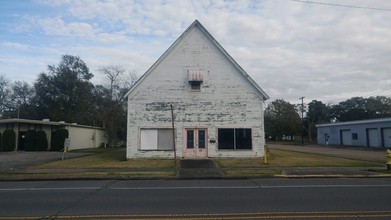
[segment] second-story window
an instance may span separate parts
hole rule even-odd
[[[201,85],[203,81],[203,75],[202,70],[196,69],[189,69],[188,72],[188,76],[189,82],[191,89],[191,91],[200,91],[201,89]]]

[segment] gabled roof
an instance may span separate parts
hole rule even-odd
[[[258,94],[262,99],[262,100],[266,100],[270,98],[261,88],[244,70],[225,50],[217,41],[203,26],[198,20],[195,20],[180,36],[162,55],[140,78],[126,94],[125,97],[132,93],[142,82],[159,64],[174,48],[176,45],[184,39],[193,28],[199,28],[204,35],[210,40],[231,63],[240,73],[244,75],[244,76],[256,90]]]

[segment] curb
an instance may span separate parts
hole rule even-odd
[[[39,176],[38,173],[36,177],[16,178],[8,177],[2,178],[0,176],[0,181],[62,181],[85,180],[224,180],[257,179],[283,178],[290,179],[305,179],[328,178],[391,178],[391,174],[362,175],[358,175],[354,174],[353,175],[339,174],[292,174],[273,174],[251,175],[241,175],[219,176],[205,176],[193,177],[185,176],[187,177],[173,176],[137,176],[115,175],[111,176],[91,177],[69,177],[65,176],[61,177]]]

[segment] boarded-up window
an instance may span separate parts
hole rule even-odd
[[[218,129],[218,149],[228,149],[233,150],[248,149],[252,149],[252,136],[251,129],[247,128],[220,128],[222,129]]]
[[[172,129],[141,129],[140,132],[141,132],[140,139],[140,149],[143,150],[173,150],[173,136]]]

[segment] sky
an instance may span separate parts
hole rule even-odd
[[[311,1],[291,0],[242,0],[238,1],[208,0],[104,0],[0,0],[0,74],[7,78],[10,82],[23,81],[33,84],[40,73],[47,72],[47,65],[57,65],[64,54],[79,56],[87,65],[94,75],[93,84],[104,84],[104,78],[98,69],[110,65],[121,66],[127,70],[141,76],[185,30],[195,19],[199,20],[203,25],[248,74],[253,78],[270,97],[270,102],[280,98],[295,104],[301,103],[300,97],[304,97],[305,104],[315,99],[328,104],[336,104],[352,97],[359,96],[366,98],[379,95],[391,97],[391,0],[315,0]]]

